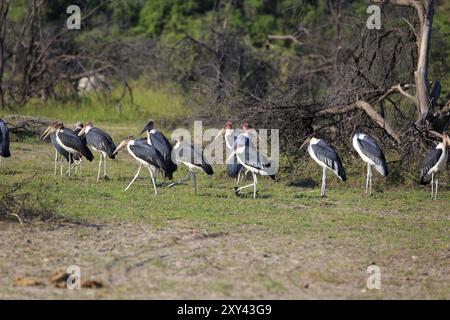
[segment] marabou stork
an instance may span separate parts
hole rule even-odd
[[[76,157],[83,156],[89,161],[93,161],[94,157],[93,155],[85,143],[71,130],[64,127],[63,123],[57,122],[49,126],[44,132],[41,137],[43,139],[47,138],[50,135],[55,134],[54,138],[57,144],[68,153],[69,161],[69,167],[68,174],[70,178],[72,168],[71,164]],[[59,150],[58,149],[54,143],[55,149]]]
[[[6,122],[1,119],[0,120],[0,168],[1,166],[1,158],[7,158],[11,157],[10,149],[9,148],[10,142],[9,135],[9,131]]]
[[[173,148],[171,144],[165,136],[161,132],[154,129],[154,122],[150,119],[140,134],[147,132],[147,143],[152,146],[160,152],[163,157],[166,164],[167,171],[165,171],[164,178],[168,178],[169,180],[173,180],[173,174],[177,169],[177,165],[173,162],[171,157]]]
[[[324,139],[315,138],[315,134],[310,134],[300,148],[301,149],[308,145],[307,149],[309,154],[313,160],[319,164],[323,169],[322,184],[321,193],[321,197],[324,197],[326,192],[326,179],[327,169],[331,170],[337,177],[343,181],[346,181],[346,176],[344,168],[341,160],[338,154]]]
[[[69,168],[72,164],[73,160],[71,155],[57,142],[56,138],[56,134],[57,133],[53,132],[49,135],[51,143],[55,149],[54,170],[54,175],[55,177],[57,173],[57,169],[58,155],[62,155],[60,162],[60,176],[64,175],[63,174],[63,159],[65,159],[69,164]],[[53,122],[44,132],[41,136],[40,138],[43,139],[48,130],[51,130],[51,127],[56,125],[60,122]],[[78,153],[73,157],[81,158]],[[65,130],[71,130],[66,128]]]
[[[183,181],[187,181],[192,177],[193,178],[194,192],[195,194],[197,190],[196,185],[196,171],[204,172],[208,175],[213,175],[214,172],[211,166],[204,157],[203,152],[192,145],[183,141],[183,137],[181,136],[176,139],[175,138],[176,144],[173,150],[173,155],[176,160],[177,164],[184,164],[188,169],[188,174],[187,178]],[[170,183],[169,187],[172,187],[176,184],[181,184],[181,181]]]
[[[372,165],[382,176],[386,177],[388,174],[388,170],[386,160],[382,150],[379,146],[376,141],[366,134],[361,132],[359,127],[355,125],[352,135],[353,136],[352,141],[353,146],[363,161],[367,163],[367,172],[365,192],[370,195],[372,192]]]
[[[157,170],[162,170],[165,174],[168,169],[163,157],[159,151],[155,148],[147,143],[139,142],[132,136],[128,136],[120,143],[116,150],[114,150],[114,154],[117,154],[122,148],[126,147],[129,154],[139,163],[139,167],[137,173],[129,184],[124,191],[127,191],[138,177],[140,173],[142,166],[147,167],[150,174],[151,179],[156,196],[157,192],[155,180],[155,175]]]
[[[257,174],[264,176],[269,176],[271,179],[276,180],[275,175],[270,173],[272,165],[265,155],[257,151],[257,150],[251,141],[250,130],[251,129],[248,123],[244,123],[242,129],[243,127],[244,132],[238,136],[232,147],[232,152],[228,158],[227,162],[235,156],[240,164],[247,170],[252,173],[253,179],[253,183],[245,186],[234,188],[236,195],[239,195],[241,190],[253,186],[253,198],[256,198],[257,184]]]
[[[115,159],[115,153],[116,147],[111,137],[107,133],[100,129],[93,126],[92,122],[88,122],[81,130],[78,134],[80,137],[84,134],[86,138],[87,145],[92,147],[96,151],[98,151],[100,155],[99,162],[97,181],[101,180],[100,179],[100,173],[101,169],[102,159],[104,159],[104,171],[103,180],[110,180],[107,176],[107,156],[111,159]]]
[[[243,167],[241,163],[238,162],[236,154],[234,155],[230,162],[227,165],[227,175],[232,178],[236,178],[236,185],[238,185],[241,179],[242,174],[244,179],[248,171]],[[233,147],[237,136],[232,124],[229,120],[215,138],[213,142],[221,136],[225,137],[225,142],[226,146],[230,153],[233,151]]]
[[[436,200],[437,196],[438,188],[438,179],[437,177],[439,173],[445,170],[447,163],[448,156],[448,152],[447,148],[450,147],[450,139],[448,133],[444,132],[442,136],[442,142],[438,143],[436,147],[429,154],[422,164],[420,172],[420,184],[425,185],[431,182],[431,198]]]

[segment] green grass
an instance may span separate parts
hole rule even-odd
[[[116,159],[108,161],[109,182],[96,182],[97,158],[91,163],[83,162],[83,176],[70,179],[53,175],[52,146],[29,138],[26,142],[12,143],[12,158],[4,160],[0,173],[2,187],[10,186],[23,180],[37,172],[37,176],[19,192],[39,197],[43,205],[63,217],[96,224],[101,224],[118,232],[125,232],[128,225],[138,226],[150,233],[143,239],[128,232],[124,238],[119,235],[115,241],[147,244],[125,252],[127,256],[144,255],[137,261],[148,261],[144,268],[151,280],[155,274],[159,282],[157,286],[151,286],[152,280],[141,281],[129,275],[129,282],[138,281],[136,286],[116,281],[109,290],[98,292],[103,297],[144,297],[149,292],[155,297],[194,297],[188,288],[192,285],[196,297],[260,298],[331,297],[385,298],[392,297],[425,297],[448,298],[450,293],[445,285],[447,275],[442,269],[449,242],[449,188],[443,185],[437,201],[429,201],[429,189],[417,186],[393,188],[385,185],[378,176],[375,182],[375,192],[370,198],[363,194],[361,168],[349,171],[349,183],[341,183],[333,176],[328,177],[328,198],[319,198],[319,187],[300,187],[304,181],[320,182],[320,170],[307,160],[303,173],[296,175],[281,175],[278,182],[260,178],[258,199],[253,199],[249,193],[239,198],[233,192],[234,181],[226,177],[224,166],[214,166],[215,174],[211,177],[200,174],[198,178],[198,194],[194,196],[192,183],[171,188],[159,188],[159,196],[154,196],[147,170],[143,170],[140,177],[127,193],[123,191],[137,170],[137,165],[126,152],[121,152]],[[120,253],[115,251],[100,257],[91,241],[103,241],[92,228],[72,227],[77,233],[76,239],[83,246],[91,242],[91,249],[83,251],[80,264],[99,273],[106,262],[120,258]],[[362,293],[366,266],[374,262],[383,266],[383,291]],[[56,256],[54,238],[68,229],[50,226],[51,232],[37,232],[29,236],[33,243],[45,242],[51,244],[48,253],[36,253],[37,262],[45,255]],[[181,246],[189,246],[189,234],[218,236],[217,244],[205,246],[201,237],[192,252],[179,251]],[[106,128],[116,141],[127,132],[137,132],[140,125],[119,125],[109,124]],[[15,263],[20,266],[28,259],[27,255],[15,253]],[[185,178],[186,170],[181,166],[175,176],[176,180]],[[247,272],[233,271],[239,265],[243,268],[245,263],[252,263]],[[6,297],[29,293],[7,289]],[[187,241],[180,240],[186,232],[176,229],[180,226],[188,226]],[[418,261],[411,267],[411,256],[419,256]],[[435,271],[428,276],[422,276],[430,267]],[[273,261],[260,265],[253,259]],[[204,283],[200,281],[203,271],[208,276]],[[35,266],[34,272],[40,274],[41,267]],[[317,288],[328,288],[332,294]],[[409,284],[406,279],[419,279]],[[312,289],[305,289],[306,284],[311,284]],[[38,296],[43,297],[47,291],[42,291]],[[158,250],[159,243],[167,244]],[[242,262],[235,260],[249,256]],[[303,290],[312,290],[310,296]],[[244,291],[243,286],[253,288]]]
[[[19,108],[14,108],[9,112],[29,116],[44,117],[74,123],[78,121],[89,121],[120,124],[129,123],[144,122],[150,118],[157,120],[163,127],[172,126],[176,123],[184,123],[191,115],[190,109],[185,107],[182,96],[173,89],[166,89],[162,88],[156,89],[143,88],[138,82],[131,84],[133,91],[133,102],[128,94],[119,102],[118,99],[122,95],[123,87],[117,87],[113,90],[111,96],[107,97],[101,95],[91,94],[75,100],[69,100],[65,102],[51,100],[44,102],[36,99]]]
[[[123,191],[137,169],[137,165],[126,152],[120,153],[116,160],[108,161],[110,182],[96,182],[97,158],[92,163],[84,162],[83,177],[70,179],[63,177],[53,177],[53,148],[41,142],[37,144],[12,144],[13,159],[3,161],[4,168],[0,172],[3,184],[12,184],[38,172],[38,176],[23,191],[38,194],[50,205],[54,205],[59,214],[72,218],[87,220],[137,220],[163,227],[169,221],[179,219],[207,225],[211,230],[218,231],[242,225],[263,226],[276,233],[297,236],[325,233],[330,239],[343,238],[356,238],[367,243],[381,239],[409,243],[419,247],[446,246],[448,222],[444,218],[448,216],[449,189],[442,186],[438,201],[429,201],[428,189],[419,187],[387,189],[375,185],[375,192],[370,198],[365,195],[362,188],[348,187],[331,175],[328,179],[328,198],[319,198],[319,188],[296,187],[296,182],[306,178],[302,176],[281,177],[276,183],[264,178],[260,179],[258,200],[253,199],[249,193],[239,198],[232,191],[234,180],[227,178],[223,167],[217,166],[213,178],[200,174],[198,178],[198,194],[194,195],[191,183],[171,188],[160,188],[158,196],[154,197],[147,171],[142,171],[140,177],[127,193]],[[186,168],[180,167],[176,174],[176,180],[186,176]]]

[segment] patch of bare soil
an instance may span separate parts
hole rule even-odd
[[[313,239],[271,234],[269,230],[252,226],[243,226],[238,230],[215,233],[177,221],[172,222],[162,229],[146,224],[119,223],[103,225],[88,225],[59,222],[53,223],[36,222],[22,225],[0,220],[0,299],[44,299],[48,298],[65,299],[106,299],[113,298],[174,299],[258,298],[275,299],[351,298],[450,298],[448,266],[450,252],[411,252],[400,247],[365,247],[356,241],[350,242],[322,237]],[[80,266],[83,286],[78,290],[70,290],[49,284],[49,276],[56,270],[63,270],[72,265]],[[374,263],[381,267],[381,290],[366,290],[367,266]],[[63,271],[59,275],[66,279]]]

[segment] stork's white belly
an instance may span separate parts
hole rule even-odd
[[[446,148],[444,148],[443,151],[443,153],[439,159],[435,166],[430,169],[429,174],[435,173],[436,174],[445,170],[447,165],[448,156],[448,152]]]
[[[181,163],[183,163],[190,171],[194,170],[198,170],[201,171],[202,169],[198,166],[195,165],[191,163],[182,161]]]
[[[311,144],[308,147],[308,152],[312,159],[322,167],[330,169],[329,168],[325,163],[324,163],[317,158],[312,149]]]
[[[238,162],[247,170],[253,173],[259,174],[263,176],[265,175],[265,176],[269,175],[266,171],[250,166],[244,162],[241,158],[241,157],[245,157],[245,149],[243,152],[239,153],[236,154]]]
[[[127,150],[132,157],[140,164],[146,167],[148,167],[152,169],[157,169],[152,165],[150,164],[136,156],[135,155],[131,150],[130,147],[130,145],[127,145]]]
[[[371,165],[376,166],[378,165],[371,159],[364,154],[360,148],[360,147],[358,143],[356,135],[354,135],[352,143],[354,148],[362,159],[365,162]]]
[[[64,145],[61,141],[59,137],[59,135],[57,132],[56,136],[56,140],[59,145],[68,152],[74,154],[78,153],[79,152],[73,149],[68,146]]]

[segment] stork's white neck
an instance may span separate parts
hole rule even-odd
[[[225,140],[226,144],[229,149],[232,149],[232,147],[234,143],[234,138],[235,134],[234,129],[226,129],[225,134]]]
[[[87,134],[92,128],[92,126],[87,126],[85,130],[85,134]]]
[[[441,142],[437,144],[436,149],[440,149],[445,150],[446,148],[443,142]]]
[[[320,140],[320,139],[313,137],[312,137],[310,141],[310,144],[317,144]]]

